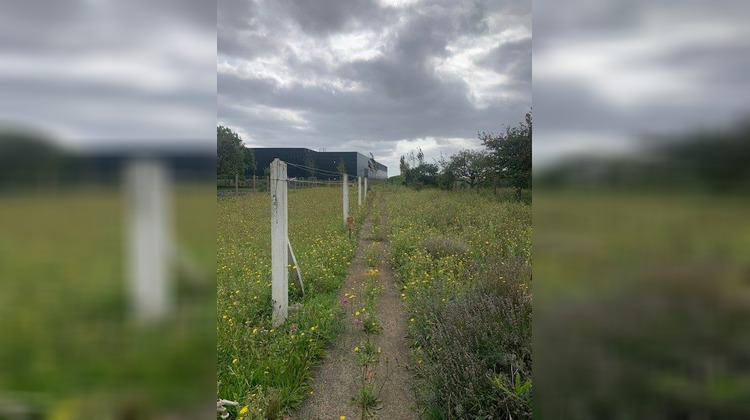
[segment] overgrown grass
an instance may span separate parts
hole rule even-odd
[[[299,311],[291,314],[286,323],[275,329],[271,325],[270,200],[267,194],[261,193],[220,199],[218,212],[217,267],[218,282],[217,317],[217,384],[219,397],[236,401],[247,407],[245,418],[262,418],[275,394],[282,411],[299,406],[309,391],[312,367],[323,356],[325,344],[339,333],[342,313],[341,307],[335,296],[345,277],[356,248],[358,233],[349,238],[341,217],[341,188],[314,188],[289,191],[289,236],[304,278],[305,294],[304,298],[290,286],[290,304],[297,302],[302,304]],[[350,208],[358,227],[365,216],[365,206],[357,210],[356,202]]]
[[[746,397],[750,392],[750,343],[747,332],[750,328],[750,265],[747,251],[750,247],[747,197],[704,197],[699,195],[560,191],[538,193],[534,217],[538,233],[534,251],[538,259],[537,275],[545,281],[535,283],[535,361],[540,374],[536,380],[535,419],[622,418],[654,419],[669,418],[700,418],[721,419],[750,418],[750,406]]]
[[[124,204],[122,191],[105,188],[73,188],[62,191],[0,197],[0,356],[0,400],[41,413],[64,411],[73,418],[89,417],[84,412],[94,406],[102,418],[127,410],[136,414],[192,406],[209,392],[215,363],[205,357],[213,354],[215,280],[213,276],[215,224],[213,218],[215,206],[213,186],[178,187],[175,195],[176,233],[181,247],[206,277],[200,285],[190,285],[179,277],[175,313],[162,327],[138,328],[130,322],[131,313],[127,296],[124,254]]]
[[[415,370],[418,377],[417,396],[421,412],[430,419],[454,418],[479,419],[512,418],[530,418],[531,390],[531,211],[528,205],[515,202],[499,202],[496,198],[477,195],[466,201],[466,194],[433,190],[414,191],[403,188],[385,188],[394,266],[403,283],[402,297],[407,306]],[[516,373],[522,386],[528,384],[523,392],[515,393]]]

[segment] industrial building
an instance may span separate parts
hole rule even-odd
[[[270,167],[271,162],[276,158],[288,163],[287,174],[289,178],[315,178],[323,180],[340,178],[337,168],[343,159],[347,174],[351,177],[361,176],[376,179],[387,179],[387,167],[375,161],[377,169],[373,174],[368,169],[369,157],[357,152],[332,152],[316,151],[305,148],[252,148],[257,165],[255,173],[248,171],[246,177],[251,178],[254,174],[262,178],[265,174],[265,170]]]

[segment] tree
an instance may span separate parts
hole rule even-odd
[[[404,184],[419,189],[423,186],[428,185],[437,185],[437,176],[439,172],[438,165],[424,162],[424,154],[420,147],[416,155],[413,150],[406,156],[402,155],[400,161],[401,172],[404,177]]]
[[[370,175],[377,176],[378,168],[376,161],[372,152],[370,152],[369,155],[368,166],[365,172],[365,177],[370,177]]]
[[[517,197],[521,199],[521,192],[523,188],[531,188],[532,166],[532,114],[530,110],[525,117],[525,123],[521,122],[517,127],[506,126],[505,132],[496,136],[490,133],[479,133],[479,138],[490,153],[492,168],[497,176],[508,179],[516,189]]]
[[[343,175],[346,174],[346,167],[345,162],[343,157],[341,157],[337,166],[337,172]]]
[[[244,150],[241,139],[237,133],[227,127],[219,125],[217,128],[217,178],[231,178],[237,175],[244,174],[247,164],[250,159]],[[253,156],[252,158],[253,166],[255,161]],[[252,155],[251,149],[249,154]]]
[[[445,170],[454,174],[456,178],[460,179],[468,183],[472,190],[485,180],[491,169],[489,157],[485,151],[477,151],[466,149],[456,154],[451,157]]]
[[[253,149],[243,146],[244,154],[244,159],[245,169],[240,175],[241,179],[245,172],[255,173],[257,168],[257,164],[255,159]]]

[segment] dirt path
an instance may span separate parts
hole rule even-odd
[[[364,257],[369,246],[374,243],[379,247],[381,258],[378,268],[380,272],[379,281],[386,287],[380,294],[376,307],[376,319],[384,329],[372,339],[374,344],[382,349],[381,360],[375,369],[378,380],[387,379],[380,394],[383,408],[375,412],[375,418],[391,420],[414,419],[418,417],[413,410],[415,405],[413,392],[410,388],[413,382],[411,374],[408,369],[409,357],[406,338],[407,331],[405,310],[401,301],[395,275],[390,266],[390,244],[386,241],[372,242],[372,214],[363,225],[357,252],[350,267],[349,274],[338,296],[340,302],[348,293],[357,295],[350,305],[357,305],[357,297],[364,297],[364,283],[369,270]],[[347,420],[361,419],[359,408],[352,405],[350,401],[360,388],[360,371],[356,364],[356,355],[353,350],[362,340],[363,334],[350,322],[345,322],[343,333],[334,340],[323,363],[314,372],[313,391],[293,418],[300,420],[339,420],[340,416],[346,416]],[[376,206],[374,211],[384,212],[382,206]],[[382,223],[386,223],[384,216]]]

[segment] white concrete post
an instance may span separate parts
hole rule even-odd
[[[347,225],[348,211],[349,207],[348,198],[348,174],[343,174],[342,180],[343,180],[342,184],[343,192],[343,223],[346,228]]]
[[[367,176],[364,180],[364,192],[365,202],[366,200],[368,188],[368,180]]]
[[[288,260],[287,187],[287,165],[277,158],[271,163],[270,186],[271,198],[272,272],[272,300],[273,304],[272,321],[274,327],[281,325],[287,319],[288,311]]]
[[[358,205],[361,206],[362,204],[362,177],[357,176],[358,185]]]
[[[167,170],[160,162],[142,159],[128,163],[125,172],[126,213],[128,230],[127,263],[129,282],[129,292],[135,318],[139,323],[151,323],[163,319],[170,311],[172,304],[172,292],[169,280],[171,264],[170,248],[172,245],[170,185]]]

